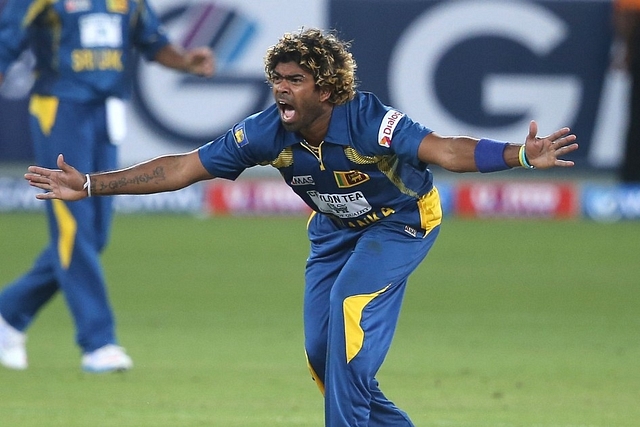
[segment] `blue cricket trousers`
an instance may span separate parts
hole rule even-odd
[[[112,219],[112,198],[97,197],[74,202],[45,201],[50,241],[38,257],[30,270],[0,292],[0,313],[12,326],[23,331],[29,326],[40,309],[60,290],[72,314],[76,329],[76,342],[85,353],[107,344],[116,342],[114,320],[108,299],[105,281],[99,257],[107,243]],[[82,172],[114,169],[117,165],[117,149],[109,140],[107,133],[104,103],[83,104],[34,95],[30,104],[30,123],[37,164],[55,169],[58,154],[62,153],[66,161]]]
[[[359,230],[339,228],[326,216],[318,214],[311,218],[308,231],[311,247],[305,274],[304,319],[305,348],[311,373],[325,397],[325,423],[327,427],[409,427],[414,425],[407,415],[382,394],[375,377],[389,349],[395,331],[408,278],[425,257],[435,241],[439,231],[439,222],[425,235],[413,236],[406,232],[403,224],[386,219]]]

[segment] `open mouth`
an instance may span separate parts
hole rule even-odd
[[[286,123],[290,122],[295,118],[296,112],[294,108],[289,104],[283,101],[278,101],[278,105],[280,112],[281,120]]]

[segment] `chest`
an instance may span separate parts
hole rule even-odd
[[[349,192],[355,189],[365,189],[371,186],[384,175],[382,171],[387,160],[381,156],[365,156],[360,154],[351,147],[327,143],[322,143],[317,149],[301,143],[291,146],[290,160],[287,167],[279,168],[281,173],[286,181],[295,191],[313,189],[326,192]]]
[[[130,17],[136,5],[128,0],[63,0],[54,3],[38,15],[34,23],[36,27],[49,28],[53,33],[54,37],[59,39],[63,43],[74,42],[85,48],[103,47],[108,48],[117,48],[123,46],[123,36],[126,32],[129,25]]]

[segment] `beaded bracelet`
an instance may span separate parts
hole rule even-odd
[[[519,162],[522,167],[529,169],[535,169],[535,166],[531,165],[528,161],[526,155],[525,145],[521,145],[519,151]]]

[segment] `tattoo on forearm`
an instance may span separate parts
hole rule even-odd
[[[145,173],[137,176],[108,181],[100,181],[95,185],[99,188],[96,190],[100,193],[108,189],[113,191],[127,187],[139,185],[154,182],[164,181],[166,178],[165,172],[163,166],[158,166],[151,174]]]

